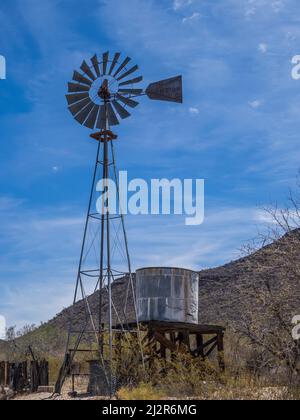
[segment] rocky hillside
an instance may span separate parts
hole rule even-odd
[[[228,327],[238,333],[253,330],[257,335],[259,331],[271,331],[279,321],[279,317],[285,324],[287,331],[294,315],[300,314],[300,232],[297,230],[266,246],[246,257],[221,267],[200,272],[199,305],[199,322],[205,324],[211,323]],[[73,329],[78,331],[85,321],[85,309],[83,301],[64,310],[49,322],[27,336],[17,339],[17,345],[32,344],[45,350],[60,352],[63,346],[70,319],[73,319]],[[123,308],[125,299],[127,284],[126,278],[115,282],[113,286],[113,299],[116,307]],[[88,298],[92,313],[98,313],[99,294],[96,293]],[[133,308],[132,299],[130,295],[127,315],[127,319],[133,319]],[[104,299],[107,309],[107,295]],[[0,352],[2,347],[0,342]]]
[[[0,340],[0,360],[4,360],[9,349],[9,345],[5,342],[6,341]]]
[[[199,321],[205,323],[215,323],[234,328],[238,331],[243,329],[245,319],[249,318],[259,320],[262,328],[271,328],[269,316],[278,310],[287,324],[291,324],[293,316],[300,313],[300,231],[296,230],[289,234],[246,257],[221,267],[200,272],[200,292]]]

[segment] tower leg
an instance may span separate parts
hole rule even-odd
[[[124,320],[130,330],[126,317],[125,309],[120,317],[113,302],[112,288],[115,277],[123,277],[128,279],[128,286],[127,297],[131,289],[133,297],[140,352],[144,366],[144,358],[141,339],[141,334],[137,317],[137,310],[128,244],[123,213],[116,215],[110,214],[109,208],[108,184],[104,182],[110,178],[110,167],[114,170],[113,176],[117,187],[118,201],[120,197],[114,152],[112,141],[117,137],[107,129],[97,135],[98,144],[96,160],[89,203],[82,244],[76,285],[73,303],[84,302],[85,320],[79,331],[73,331],[72,322],[70,325],[65,354],[69,356],[63,363],[55,389],[57,393],[61,393],[62,387],[77,353],[81,352],[92,353],[88,360],[97,360],[102,367],[110,395],[114,394],[113,365],[113,344],[114,340],[113,323],[113,310],[116,314],[117,323],[116,328],[121,328],[125,333]],[[115,243],[113,244],[111,238],[113,219],[120,219],[122,224],[123,244],[124,248],[120,254],[126,256],[125,260],[128,270],[123,273],[114,269],[112,261],[114,257]],[[94,291],[99,293],[97,313],[93,313],[94,309],[85,290],[85,279],[91,280],[92,277],[98,280]],[[104,180],[102,199],[102,214],[96,213],[93,207],[96,191],[97,176]],[[91,270],[90,264],[87,260],[93,250],[97,257],[95,269]],[[94,227],[93,223],[97,223],[98,228],[91,244],[89,242],[89,236]],[[108,337],[108,349],[104,339],[106,333]],[[120,238],[116,237],[116,243],[121,244]],[[105,304],[108,312],[104,314],[104,304]],[[86,349],[86,345],[90,345],[90,350]],[[122,230],[117,230],[116,235],[120,232]],[[97,343],[97,351],[95,346]]]

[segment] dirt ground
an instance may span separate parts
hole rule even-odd
[[[72,390],[72,383],[71,378],[67,380],[63,388],[61,396],[55,396],[51,393],[47,393],[41,392],[43,393],[28,394],[18,395],[12,398],[12,400],[54,400],[52,401],[59,400],[107,400],[107,397],[92,397],[87,394],[88,383],[88,379],[85,377],[75,377],[74,389],[78,393],[77,397],[72,397],[69,395]]]
[[[222,395],[214,394],[209,398],[197,397],[193,398],[193,400],[202,400],[206,399],[213,400],[273,400],[281,400],[285,399],[283,394],[284,394],[282,389],[266,388],[262,389],[251,395],[242,393],[238,397],[235,391],[234,395],[229,392],[227,396]],[[63,394],[60,396],[52,396],[52,394],[46,393],[37,393],[35,394],[27,394],[15,396],[12,400],[63,400],[110,400],[106,397],[91,397],[86,394],[78,394],[78,396],[74,398],[71,397],[67,394]],[[169,399],[176,400],[175,398],[171,398]]]
[[[68,396],[57,396],[52,398],[52,394],[46,393],[38,393],[34,394],[20,395],[13,398],[13,400],[28,400],[32,401],[37,400],[46,400],[44,401],[50,400],[54,400],[52,401],[59,400],[107,400],[107,398],[103,397],[97,397],[79,396],[75,398],[72,398]]]
[[[209,393],[204,393],[201,395],[191,398],[186,397],[187,400],[250,400],[283,400],[288,399],[288,390],[284,387],[250,387],[239,388],[233,387],[225,387],[213,390]],[[87,393],[88,385],[88,378],[83,376],[75,377],[74,389],[77,393],[77,397],[73,397],[69,394],[72,392],[72,380],[68,379],[63,388],[61,396],[53,396],[53,394],[46,392],[31,394],[25,394],[14,396],[10,394],[10,400],[109,400],[109,397],[92,397]],[[168,399],[176,400],[176,398],[170,398]]]

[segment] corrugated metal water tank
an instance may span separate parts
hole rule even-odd
[[[138,312],[139,322],[158,321],[176,322],[198,324],[199,288],[199,276],[196,272],[189,270],[177,268],[145,268],[137,271],[136,276],[136,292]]]

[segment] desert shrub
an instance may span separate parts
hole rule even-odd
[[[198,358],[194,358],[188,354],[179,354],[175,360],[169,361],[157,360],[155,371],[152,370],[151,378],[153,385],[171,397],[182,397],[183,395],[188,398],[201,394],[206,393],[208,388],[213,384],[218,383],[222,381],[222,377],[217,366],[209,361],[205,361],[205,362]]]
[[[61,367],[62,361],[60,358],[50,357],[48,357],[49,367],[49,383],[52,385],[54,385],[58,377],[59,371]]]

